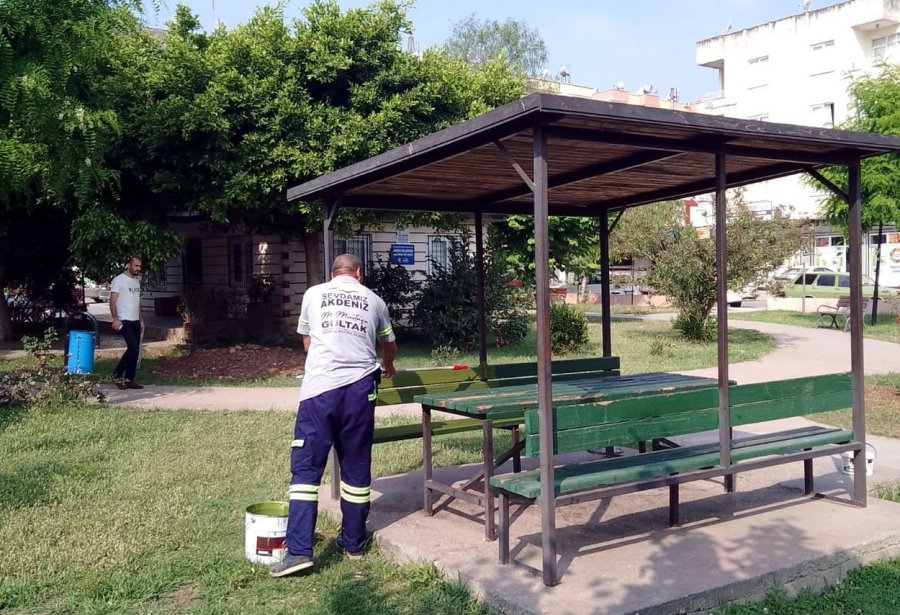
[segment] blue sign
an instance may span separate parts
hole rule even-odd
[[[414,245],[409,243],[392,243],[390,250],[390,260],[391,264],[400,265],[411,265],[415,264],[415,252]]]

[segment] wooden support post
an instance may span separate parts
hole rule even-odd
[[[848,248],[849,262],[851,307],[850,308],[850,338],[852,385],[852,422],[854,437],[862,446],[854,456],[854,471],[853,500],[862,507],[867,505],[867,481],[865,473],[866,433],[864,387],[864,371],[862,295],[862,233],[861,210],[862,206],[861,185],[861,163],[857,161],[848,167],[849,179],[849,244]]]
[[[553,439],[551,358],[549,322],[550,299],[549,294],[550,273],[549,269],[548,212],[547,139],[542,125],[533,128],[534,176],[535,189],[534,194],[535,261],[537,337],[537,381],[540,436],[540,477],[541,489],[540,502],[542,525],[543,581],[545,585],[552,586],[558,584],[557,563],[557,548],[555,514],[554,461]]]

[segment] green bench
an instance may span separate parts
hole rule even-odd
[[[804,461],[805,495],[813,494],[812,460],[816,457],[861,450],[863,446],[850,430],[814,426],[733,440],[731,450],[731,465],[721,466],[719,442],[664,449],[622,457],[573,463],[556,467],[554,473],[555,507],[659,487],[669,487],[669,524],[679,524],[679,485],[686,482],[707,479],[794,461]],[[609,446],[644,443],[719,429],[718,389],[675,392],[640,398],[622,399],[572,406],[561,406],[553,409],[554,453],[568,453]],[[852,386],[849,373],[729,387],[731,423],[737,426],[851,407]],[[500,496],[499,557],[501,563],[509,563],[510,500],[531,504],[541,495],[540,473],[536,470],[512,474],[494,475],[489,482]],[[531,411],[525,414],[525,454],[534,457],[540,454],[538,411]]]
[[[379,388],[376,405],[389,405],[413,402],[417,395],[491,388],[536,383],[536,363],[496,364],[473,368],[461,366],[415,370],[399,370],[393,378],[384,379]],[[595,358],[555,360],[550,364],[554,382],[594,377],[619,376],[620,361],[618,357]],[[374,443],[390,442],[422,438],[422,423],[418,422],[406,425],[375,427]],[[452,419],[432,421],[432,435],[439,435],[481,430],[482,422],[477,419]],[[498,420],[494,423],[496,427],[510,428],[522,424],[520,419],[509,421]]]
[[[382,379],[375,402],[378,406],[413,403],[416,395],[482,389],[524,384],[533,384],[537,379],[537,365],[533,362],[491,365],[473,368],[465,365],[437,368],[398,370],[393,377]],[[597,357],[599,358],[567,359],[553,361],[551,367],[554,381],[563,381],[583,378],[614,376],[619,375],[620,362],[618,357]],[[377,444],[423,438],[423,424],[419,421],[414,423],[375,427],[372,443]],[[432,435],[443,435],[482,430],[482,421],[478,419],[462,419],[432,420]],[[516,441],[521,418],[495,420],[494,427],[511,430]],[[333,452],[331,465],[332,497],[338,499],[339,471]],[[519,460],[516,456],[514,469],[519,470]]]

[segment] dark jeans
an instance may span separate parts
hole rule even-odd
[[[140,351],[141,324],[140,321],[122,321],[122,326],[121,333],[125,341],[127,348],[113,372],[116,378],[120,378],[124,377],[127,380],[134,380]]]

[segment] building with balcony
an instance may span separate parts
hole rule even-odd
[[[823,127],[838,126],[846,120],[851,112],[847,88],[851,80],[876,69],[880,62],[900,62],[900,0],[850,0],[829,7],[812,10],[700,41],[696,45],[696,63],[717,71],[719,90],[703,97],[696,104],[696,111],[738,118]],[[795,176],[749,186],[744,199],[763,216],[769,215],[776,206],[790,207],[793,216],[821,221],[820,205],[824,195]],[[900,257],[891,262],[890,254],[900,255],[900,233],[887,227],[880,238],[876,228],[868,235],[863,269],[872,276],[874,272],[874,252],[878,242],[882,242],[882,273],[885,285],[900,285]],[[819,264],[844,269],[846,260],[841,233],[820,224],[805,257],[806,264]],[[699,199],[699,215],[703,210],[703,199]]]

